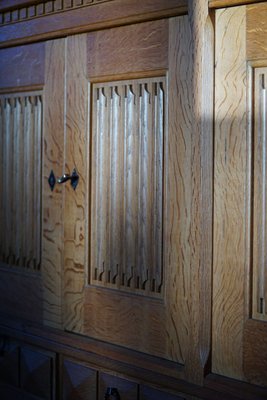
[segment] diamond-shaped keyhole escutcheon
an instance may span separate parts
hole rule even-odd
[[[52,192],[56,183],[56,180],[53,170],[51,170],[48,180],[48,182],[51,190]]]

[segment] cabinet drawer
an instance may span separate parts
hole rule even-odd
[[[138,400],[138,385],[134,382],[124,379],[120,377],[104,373],[99,373],[99,391],[98,400],[104,400],[108,390],[112,388],[116,389],[118,392],[121,400]]]
[[[186,400],[186,398],[184,397],[173,395],[160,390],[144,386],[141,386],[140,389],[140,400]]]
[[[97,392],[97,371],[94,370],[84,365],[71,360],[65,359],[63,362],[63,378],[62,386],[63,400],[96,400]]]

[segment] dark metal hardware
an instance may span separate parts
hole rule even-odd
[[[51,170],[48,180],[48,182],[51,190],[52,192],[56,183],[56,180],[53,170]]]
[[[79,175],[77,173],[75,169],[73,169],[73,171],[71,175],[67,174],[65,174],[59,178],[57,180],[58,183],[61,184],[66,182],[70,180],[71,181],[71,185],[73,188],[75,190],[78,184],[79,179]]]
[[[120,396],[118,391],[117,388],[108,387],[105,394],[105,400],[120,400]]]

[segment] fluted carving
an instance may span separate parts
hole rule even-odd
[[[163,186],[164,168],[163,164],[164,136],[165,78],[151,78],[151,79],[109,83],[93,85],[92,163],[91,236],[91,281],[95,284],[136,291],[152,294],[161,293],[163,281],[163,216]]]
[[[253,170],[254,172],[253,209],[254,213],[253,218],[254,225],[253,234],[253,313],[254,318],[267,320],[267,271],[266,267],[267,259],[267,187],[266,183],[267,173],[267,121],[266,117],[267,107],[267,67],[263,67],[254,69],[254,83],[253,85],[255,92],[253,97],[255,101],[254,108],[254,166]]]
[[[24,94],[0,95],[0,204],[0,261],[5,264],[35,269],[40,269],[41,233],[41,148],[42,124],[42,98],[41,93],[22,93]]]

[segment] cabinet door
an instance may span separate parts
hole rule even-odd
[[[190,110],[191,57],[190,48],[190,31],[187,17],[180,17],[109,29],[71,37],[67,41],[68,66],[67,72],[66,170],[69,174],[75,164],[80,178],[75,192],[70,185],[65,186],[64,259],[65,326],[68,330],[165,359],[184,364],[191,346],[189,334],[192,321],[190,302],[190,240],[192,176],[191,171],[192,146],[190,132],[191,117]],[[173,374],[177,374],[177,368],[172,368]]]
[[[213,372],[265,385],[267,381],[267,329],[266,306],[267,291],[266,254],[266,95],[266,81],[267,51],[263,44],[266,39],[267,13],[266,4],[220,10],[216,14],[216,46],[215,95],[216,99],[215,108],[215,147],[214,260],[213,297]]]
[[[62,231],[62,188],[57,184],[52,192],[47,180],[53,171],[55,177],[62,175],[64,140],[64,103],[65,39],[22,46],[0,50],[0,63],[1,75],[0,82],[0,222],[1,226],[0,239],[0,285],[1,311],[9,316],[48,324],[57,327],[61,327],[61,303]]]

